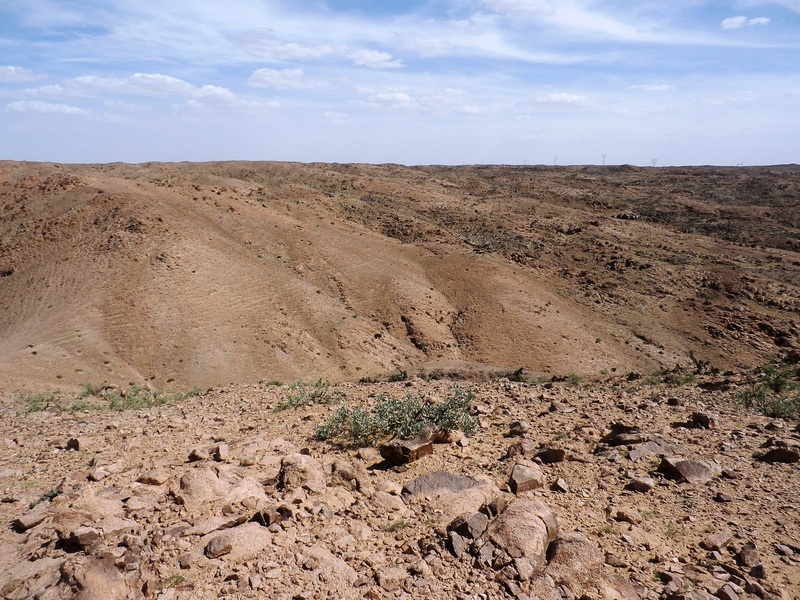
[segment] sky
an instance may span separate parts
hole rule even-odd
[[[531,164],[738,165],[800,163],[800,0],[224,0],[0,0],[0,159],[82,163],[232,160],[267,160],[420,164]]]

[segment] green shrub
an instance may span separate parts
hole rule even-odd
[[[61,402],[61,391],[34,393],[17,393],[17,400],[24,405],[24,412],[29,413],[42,412],[50,406],[60,406]]]
[[[751,377],[750,385],[737,395],[738,402],[746,408],[759,412],[771,418],[779,418],[788,419],[800,417],[800,373],[800,369],[795,365],[785,361],[766,364],[759,368],[755,375]]]
[[[203,393],[201,389],[197,388],[184,392],[162,393],[148,388],[144,386],[132,384],[128,390],[115,390],[111,385],[104,385],[85,384],[83,389],[73,400],[65,399],[60,391],[32,394],[18,394],[17,399],[25,405],[25,412],[41,412],[51,406],[55,406],[64,411],[83,411],[106,410],[121,411],[155,407]]]
[[[274,412],[279,412],[293,408],[297,408],[313,404],[334,404],[342,400],[343,396],[341,392],[330,389],[330,383],[326,380],[320,377],[317,381],[310,385],[300,381],[292,383],[290,387],[291,392],[287,395],[285,399],[277,404],[274,409]]]
[[[385,439],[395,437],[403,439],[412,438],[419,434],[425,425],[432,425],[437,429],[445,433],[456,430],[461,430],[467,435],[473,435],[479,427],[477,419],[469,415],[470,406],[474,397],[472,393],[455,387],[452,394],[439,404],[424,403],[415,396],[409,395],[403,400],[392,399],[379,396],[374,407],[370,409],[343,406],[338,408],[325,422],[315,428],[314,437],[319,440],[335,440],[347,445],[362,446],[375,445]]]

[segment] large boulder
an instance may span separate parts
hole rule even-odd
[[[558,536],[559,526],[557,517],[548,507],[540,502],[521,498],[517,498],[511,502],[497,518],[491,522],[484,534],[475,544],[479,558],[482,554],[486,563],[497,564],[495,559],[499,555],[505,555],[514,562],[521,579],[525,579],[542,572],[546,563],[548,547]]]
[[[439,534],[446,535],[447,527],[458,515],[478,512],[480,508],[500,496],[502,492],[489,480],[480,480],[439,471],[428,473],[413,480],[404,486],[402,493],[408,504],[412,506],[417,503],[423,503],[437,513],[437,519],[435,525]]]
[[[557,585],[567,589],[577,598],[584,597],[596,597],[611,600],[638,600],[639,595],[631,584],[604,572],[604,556],[599,547],[582,533],[572,532],[559,537],[551,544],[548,554],[548,562],[545,572]],[[531,590],[531,595],[536,595],[535,583]]]
[[[314,457],[298,453],[293,453],[284,456],[281,461],[281,465],[278,478],[280,487],[284,490],[293,490],[297,488],[303,488],[312,492],[322,492],[326,486],[325,473],[321,464]]]
[[[223,558],[226,562],[237,564],[254,558],[272,543],[272,535],[268,529],[256,523],[245,523],[219,533],[212,533],[201,539],[205,554],[210,558]]]
[[[187,471],[180,479],[179,490],[176,496],[178,502],[185,505],[191,509],[200,507],[223,498],[230,488],[227,482],[221,480],[214,469],[204,467]]]

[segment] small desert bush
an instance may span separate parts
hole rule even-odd
[[[787,361],[775,361],[758,368],[755,374],[751,375],[749,386],[739,393],[737,397],[738,402],[746,408],[754,410],[772,418],[781,418],[788,419],[800,417],[800,365]]]
[[[59,406],[61,399],[61,391],[51,391],[53,392],[33,393],[18,393],[16,397],[17,401],[24,406],[24,412],[29,413],[41,412],[52,406]]]
[[[343,399],[343,395],[340,391],[332,390],[328,381],[320,377],[316,382],[309,384],[300,381],[290,384],[290,392],[283,401],[279,402],[274,408],[274,412],[279,412],[290,409],[316,404],[324,405],[338,403]]]
[[[131,385],[127,390],[104,384],[102,385],[86,384],[83,389],[76,397],[70,398],[58,391],[35,394],[18,394],[18,400],[24,405],[24,412],[41,412],[51,407],[55,407],[62,411],[74,412],[81,411],[100,411],[104,410],[121,411],[155,407],[203,393],[201,389],[197,388],[184,392],[163,393],[138,385]]]
[[[343,406],[339,408],[322,424],[316,427],[314,435],[317,440],[335,440],[346,445],[363,446],[375,445],[383,440],[394,437],[408,439],[417,436],[427,424],[442,432],[461,430],[467,435],[473,435],[479,428],[477,420],[468,413],[474,397],[472,393],[456,387],[451,395],[440,403],[432,404],[423,402],[414,395],[408,395],[405,399],[399,400],[380,396],[371,409]]]

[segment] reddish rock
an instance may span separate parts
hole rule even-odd
[[[544,463],[546,464],[563,462],[566,457],[566,453],[564,449],[556,448],[545,448],[537,453],[536,457]]]
[[[381,456],[389,465],[393,466],[405,464],[418,460],[426,456],[433,454],[433,441],[407,440],[392,440],[391,442],[381,445],[379,449]]]
[[[51,508],[49,503],[40,503],[20,517],[16,519],[12,522],[12,526],[16,531],[21,533],[39,525],[51,514]]]
[[[791,448],[787,447],[775,447],[770,450],[759,459],[764,462],[775,463],[795,463],[800,461],[800,449],[796,447]]]
[[[512,492],[518,495],[529,491],[546,487],[547,483],[546,477],[543,470],[537,464],[530,461],[523,460],[519,460],[513,468],[509,481],[509,485]]]
[[[548,507],[537,501],[519,498],[512,501],[506,508],[489,526],[486,532],[476,543],[480,546],[490,545],[497,551],[503,552],[512,558],[524,558],[531,564],[533,574],[540,573],[545,565],[548,546],[557,537],[559,528],[557,518]]]
[[[483,513],[477,512],[459,516],[450,523],[448,530],[455,532],[464,538],[472,540],[476,539],[483,534],[487,527],[489,522],[489,517]]]
[[[292,453],[283,457],[281,461],[281,465],[278,477],[279,485],[283,490],[291,490],[300,486],[313,492],[320,492],[324,490],[326,486],[325,476],[323,468],[317,459],[307,455],[298,453]]]
[[[674,457],[664,457],[659,465],[658,471],[670,478],[694,484],[704,483],[709,481],[718,475],[722,470],[715,464],[707,461],[697,460],[682,459]]]

